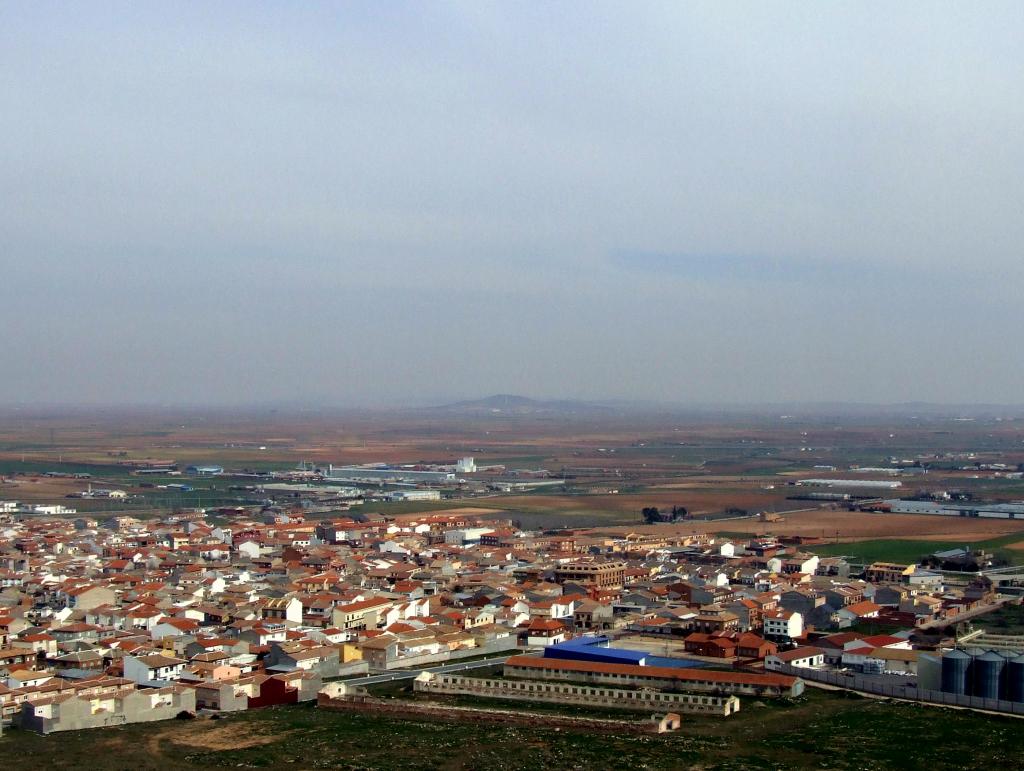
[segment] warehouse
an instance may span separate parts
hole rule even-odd
[[[388,482],[404,482],[453,483],[457,481],[455,473],[448,471],[430,471],[375,465],[371,466],[350,466],[338,467],[330,466],[326,477],[334,481],[383,483]]]
[[[855,488],[878,489],[896,489],[902,487],[902,482],[898,481],[884,480],[849,479],[822,479],[805,479],[798,482],[797,485],[836,488]]]
[[[543,658],[579,661],[597,662],[643,666],[648,655],[645,651],[611,648],[609,638],[601,636],[590,636],[577,638],[561,643],[546,647],[543,652]]]
[[[893,513],[927,514],[932,515],[980,518],[1013,519],[1024,519],[1024,503],[1011,503],[991,504],[962,502],[951,504],[944,504],[933,501],[905,500],[887,500],[882,503]]]
[[[798,678],[776,674],[684,669],[584,661],[575,661],[519,655],[508,659],[504,667],[504,677],[580,682],[599,685],[646,686],[658,689],[749,695],[761,697],[797,697],[803,693],[805,683]]]

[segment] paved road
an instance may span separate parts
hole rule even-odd
[[[455,663],[433,667],[408,670],[398,670],[380,674],[345,680],[346,685],[364,686],[395,681],[413,679],[423,671],[435,673],[450,673],[504,664],[511,656],[503,656],[469,662]]]
[[[1010,601],[1008,597],[996,601],[995,603],[986,605],[973,609],[952,617],[930,621],[920,625],[918,628],[924,630],[958,624],[959,623],[997,610]]]

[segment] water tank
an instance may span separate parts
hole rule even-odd
[[[1006,691],[1008,700],[1016,702],[1024,702],[1024,655],[1020,655],[1008,662],[1006,668]]]
[[[973,659],[972,674],[972,695],[988,699],[999,699],[1001,694],[1000,684],[1002,672],[1006,662],[1004,657],[993,651],[989,651]]]
[[[968,654],[960,650],[951,650],[943,655],[942,659],[941,682],[941,691],[948,693],[962,695],[967,693],[968,674],[972,659]]]

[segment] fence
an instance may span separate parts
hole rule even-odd
[[[888,697],[940,705],[955,706],[1024,716],[1024,702],[1015,702],[955,694],[909,686],[891,685],[853,673],[841,673],[782,665],[776,670],[805,680],[823,683],[846,689]]]

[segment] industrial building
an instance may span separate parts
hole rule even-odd
[[[376,464],[367,466],[347,466],[339,467],[329,466],[327,478],[335,481],[354,482],[385,483],[389,482],[456,483],[456,473],[449,471],[428,471]]]
[[[514,701],[541,702],[655,711],[671,709],[681,713],[709,714],[727,717],[740,709],[739,699],[731,695],[692,694],[676,692],[659,692],[647,688],[629,689],[618,687],[598,687],[546,682],[535,680],[512,680],[472,677],[449,674],[437,674],[424,671],[415,679],[414,688],[417,693],[444,695],[465,695]]]
[[[1013,519],[1024,519],[1024,503],[1007,503],[989,504],[972,502],[941,503],[934,501],[906,500],[885,500],[882,505],[892,513],[927,514],[931,515],[982,518]]]
[[[546,647],[543,651],[543,658],[557,659],[575,661],[585,661],[616,664],[627,664],[635,666],[644,666],[649,655],[646,651],[610,648],[610,638],[602,636],[584,636]]]
[[[186,474],[197,476],[218,476],[223,474],[224,470],[221,466],[215,465],[191,465],[186,468]]]
[[[504,677],[547,680],[560,680],[600,685],[613,685],[629,687],[643,687],[734,695],[738,694],[762,697],[797,697],[803,693],[805,683],[801,679],[783,674],[701,670],[691,669],[544,658],[519,654],[508,659],[504,667]]]
[[[271,482],[263,484],[258,487],[259,492],[290,494],[309,496],[329,496],[337,498],[359,498],[363,496],[363,490],[353,487],[296,483],[297,484]]]
[[[839,488],[895,489],[902,487],[903,482],[892,480],[843,479],[805,479],[798,482],[797,485],[808,486]]]
[[[394,491],[387,494],[388,499],[395,502],[408,501],[437,501],[441,500],[441,491],[434,489],[424,489],[422,490],[412,490]]]

